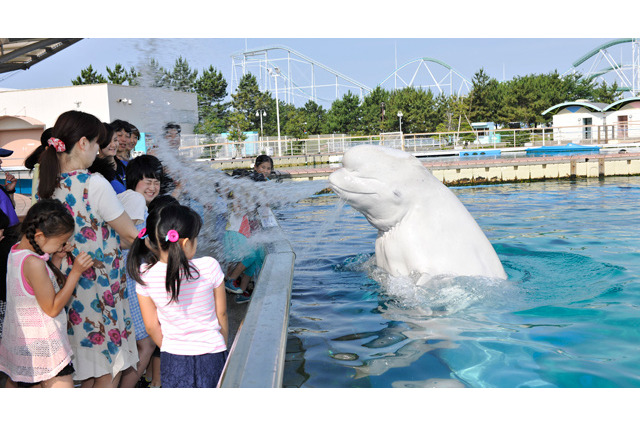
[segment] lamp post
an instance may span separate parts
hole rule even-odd
[[[263,137],[263,117],[266,116],[266,112],[264,109],[260,109],[256,111],[256,116],[260,117],[260,136]]]
[[[277,122],[278,144],[278,154],[281,158],[282,154],[280,129],[279,110],[278,87],[277,83],[277,79],[280,73],[279,69],[277,66],[272,69],[269,69],[269,73],[274,77],[275,83],[276,106]]]
[[[402,149],[404,152],[404,139],[402,131],[402,120],[403,114],[400,110],[399,112],[398,110],[397,115],[399,119],[399,125],[401,136],[401,143]]]

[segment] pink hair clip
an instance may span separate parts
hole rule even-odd
[[[37,256],[46,262],[50,259],[50,255],[47,253],[42,254],[44,255],[42,255]]]
[[[172,229],[167,234],[165,238],[165,241],[176,242],[179,240],[179,235],[177,231]]]
[[[66,148],[64,142],[57,138],[52,137],[48,139],[48,143],[49,145],[54,147],[57,153],[58,152],[65,152]]]
[[[138,236],[139,239],[143,239],[147,237],[146,232],[147,234],[147,230],[146,227],[144,228],[142,228],[139,233]]]

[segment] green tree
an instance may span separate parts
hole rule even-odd
[[[357,134],[360,127],[361,116],[360,101],[358,96],[350,91],[340,99],[335,100],[332,104],[330,109],[327,113],[325,122],[323,129],[323,133],[338,133]]]
[[[175,62],[173,70],[166,72],[167,85],[176,91],[189,92],[194,92],[198,71],[191,69],[186,59],[184,59],[180,56]]]
[[[593,97],[594,101],[599,102],[610,104],[622,98],[622,94],[619,90],[618,84],[614,81],[612,85],[608,86],[606,81],[602,81],[594,90]]]
[[[129,81],[129,77],[126,69],[120,64],[117,62],[113,70],[108,66],[106,67],[107,73],[107,78],[110,83],[122,85],[124,83]]]
[[[284,134],[291,136],[295,138],[301,139],[305,137],[306,125],[307,123],[305,117],[304,110],[298,109],[292,108],[294,109],[287,109],[284,114],[284,124],[283,128]]]
[[[98,73],[93,69],[92,65],[89,65],[88,67],[82,70],[80,75],[70,82],[74,85],[81,85],[92,84],[107,83],[107,80],[102,75]]]
[[[215,134],[224,133],[228,128],[228,119],[229,113],[228,109],[229,103],[218,103],[208,107],[207,114],[202,115],[194,128],[195,133],[209,136],[209,140],[211,140],[210,136]]]
[[[223,101],[227,94],[227,82],[220,71],[216,70],[212,65],[208,69],[204,70],[202,74],[195,82],[193,86],[198,98],[198,106],[201,113],[206,113],[206,110],[214,105]]]
[[[306,131],[306,136],[317,134],[321,134],[321,129],[325,118],[326,112],[323,107],[312,100],[307,101],[302,109],[302,113],[303,113]]]
[[[488,76],[482,67],[474,76],[472,80],[472,88],[469,94],[468,99],[469,110],[468,119],[474,122],[494,121],[497,115],[500,103],[499,88],[499,84],[496,79]]]
[[[140,81],[141,73],[139,72],[132,66],[128,72],[126,72],[126,80],[129,86],[136,86],[140,85]]]
[[[168,74],[166,70],[162,67],[156,59],[152,58],[145,65],[143,69],[139,75],[139,78],[143,80],[145,84],[151,87],[169,87]]]
[[[226,96],[227,83],[221,72],[210,66],[208,69],[204,70],[201,76],[195,81],[194,88],[197,94],[199,120],[194,129],[197,133],[209,135],[224,132],[227,127],[228,111],[230,104],[222,102]]]
[[[436,104],[432,91],[410,86],[392,92],[389,101],[389,105],[386,109],[385,128],[389,131],[400,131],[400,120],[398,116],[398,112],[402,112],[402,129],[403,133],[422,133],[431,131],[435,131],[437,124]]]
[[[384,110],[386,116],[386,108],[389,103],[390,93],[378,85],[374,90],[365,96],[361,106],[362,117],[360,130],[367,134],[377,134],[385,131],[383,115]]]
[[[456,95],[446,96],[443,94],[439,94],[436,98],[435,102],[436,132],[453,132],[458,131],[459,127],[466,129],[472,129],[471,128],[467,121],[466,115],[468,108],[464,98]]]
[[[245,117],[243,113],[235,111],[230,114],[229,119],[229,125],[228,138],[230,142],[236,142],[235,147],[237,151],[237,156],[240,157],[242,156],[242,151],[243,143],[247,137],[245,133],[248,129],[248,122]]]
[[[249,126],[247,130],[260,130],[260,116],[255,114],[260,110],[267,110],[267,122],[269,125],[265,127],[265,134],[269,134],[268,130],[275,129],[275,121],[276,117],[275,100],[272,99],[270,94],[260,92],[258,83],[255,76],[249,73],[243,76],[239,81],[236,93],[231,95],[232,99],[231,105],[234,110],[243,114]],[[283,111],[280,111],[281,121],[284,116]],[[270,126],[273,122],[273,127]]]

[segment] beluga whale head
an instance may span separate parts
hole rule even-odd
[[[445,186],[413,155],[396,149],[374,145],[360,145],[349,149],[343,156],[342,167],[329,176],[330,188],[341,198],[361,213],[379,231],[376,241],[376,265],[394,276],[413,274],[480,276],[505,279],[506,275],[495,251],[483,232],[458,198]]]
[[[344,154],[342,162],[343,167],[330,175],[329,179],[330,187],[337,195],[363,214],[368,221],[379,230],[386,232],[402,221],[410,207],[415,185],[407,185],[407,180],[413,180],[417,183],[426,178],[425,174],[426,170],[416,158],[402,151],[378,146],[360,145],[350,149]],[[398,173],[401,167],[403,173]]]

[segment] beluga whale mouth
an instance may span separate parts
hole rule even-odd
[[[493,247],[472,216],[454,194],[444,185],[413,155],[396,149],[374,145],[358,145],[346,151],[343,157],[343,167],[329,175],[329,186],[338,196],[364,215],[367,220],[379,231],[375,246],[376,265],[394,276],[407,276],[414,273],[431,275],[476,276],[506,279],[506,273]]]

